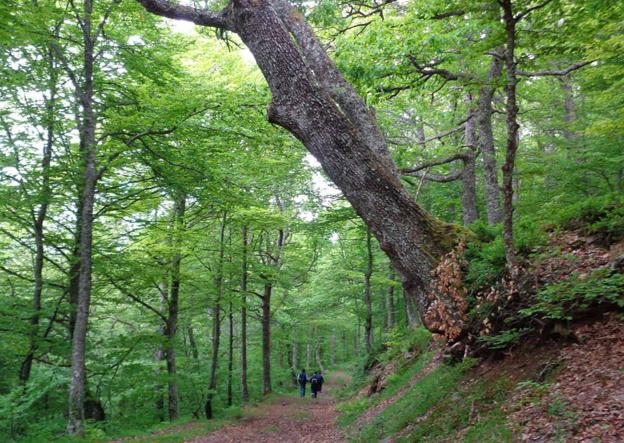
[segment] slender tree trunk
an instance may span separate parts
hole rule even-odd
[[[232,389],[233,375],[233,368],[234,334],[233,311],[232,300],[230,296],[228,311],[228,320],[229,332],[228,341],[228,368],[227,391],[227,403],[228,407],[232,406],[233,402],[233,393]]]
[[[386,290],[386,296],[385,300],[386,308],[386,323],[387,329],[392,329],[395,325],[395,321],[394,290],[394,284],[389,284]],[[394,282],[395,276],[394,271],[390,268],[389,275],[389,279]]]
[[[213,419],[213,400],[216,390],[218,362],[220,341],[221,323],[221,319],[220,315],[222,294],[223,290],[223,270],[225,246],[225,231],[227,214],[224,210],[221,226],[220,235],[220,244],[218,264],[215,284],[216,288],[216,296],[213,311],[212,348],[212,356],[207,397],[205,405],[205,415],[207,419]]]
[[[321,348],[322,343],[321,342],[320,338],[317,333],[315,349],[315,357],[316,365],[322,373],[323,371],[324,373],[324,368],[322,363]]]
[[[242,231],[242,266],[241,289],[242,306],[241,307],[241,335],[240,339],[241,343],[241,394],[243,403],[247,403],[249,400],[249,394],[247,378],[247,310],[246,303],[247,297],[248,273],[248,233],[247,226],[243,226]]]
[[[502,212],[500,206],[500,193],[498,181],[498,173],[496,157],[496,150],[494,140],[492,125],[492,118],[493,112],[492,101],[496,88],[495,82],[500,78],[502,71],[502,58],[503,51],[500,49],[496,51],[498,56],[493,56],[486,79],[485,85],[480,88],[477,110],[476,121],[478,128],[478,136],[477,138],[478,146],[482,154],[484,170],[484,184],[486,205],[488,224],[493,225],[500,223],[502,220]]]
[[[262,368],[263,396],[272,393],[271,377],[271,309],[272,283],[269,282],[264,284],[264,290],[262,300]]]
[[[373,258],[371,240],[371,233],[370,229],[366,229],[366,246],[367,256],[366,269],[364,277],[364,290],[365,288],[364,300],[366,309],[365,314],[365,340],[366,350],[369,355],[372,351],[372,307],[371,278],[373,270]]]
[[[573,85],[570,76],[566,75],[567,76],[558,77],[559,82],[564,94],[564,119],[565,125],[563,129],[563,135],[566,140],[567,144],[568,153],[577,146],[574,145],[578,142],[578,135],[575,130],[574,125],[576,121],[576,107],[574,99]]]
[[[462,207],[463,221],[464,225],[469,225],[478,220],[478,212],[476,188],[476,127],[473,106],[473,101],[472,94],[468,93],[466,97],[466,102],[469,117],[465,124],[465,132],[464,143],[468,148],[463,159],[462,184]]]
[[[76,207],[76,216],[77,216],[74,233],[74,241],[72,251],[70,258],[69,281],[69,285],[68,294],[70,309],[68,327],[69,337],[72,338],[74,333],[78,306],[78,293],[80,270],[81,265],[80,260],[80,239],[82,235],[82,223],[81,219],[82,209],[82,185],[78,192],[78,201]]]
[[[329,338],[329,354],[330,364],[333,368],[336,364],[336,337],[335,333],[332,333]]]
[[[199,360],[199,354],[197,344],[194,335],[193,327],[188,325],[187,329],[187,333],[189,340],[189,344],[191,348],[191,350],[192,356],[195,361]]]
[[[405,308],[405,312],[408,325],[411,329],[421,325],[417,310],[417,308],[414,304],[411,298],[406,296],[406,292],[403,291],[404,304]]]
[[[186,208],[186,195],[182,193],[177,193],[174,203],[174,255],[171,266],[171,287],[168,302],[168,309],[167,324],[165,329],[166,333],[166,340],[165,353],[167,365],[168,379],[168,414],[170,422],[176,420],[179,416],[178,396],[176,376],[177,378],[177,365],[175,349],[175,342],[177,334],[177,328],[179,304],[179,297],[181,281],[181,270],[182,254],[181,249],[182,235],[184,235],[184,220]]]
[[[84,0],[84,14],[82,18],[83,42],[83,68],[84,82],[78,93],[82,108],[82,120],[80,130],[80,136],[81,152],[84,152],[83,176],[84,184],[82,198],[81,229],[80,244],[80,268],[76,320],[72,340],[71,373],[69,392],[69,408],[67,432],[71,435],[84,436],[86,377],[86,345],[88,320],[91,296],[92,274],[92,241],[93,213],[97,178],[96,163],[96,147],[95,130],[96,124],[94,108],[93,70],[94,66],[94,49],[91,31],[91,23],[92,5],[91,0]]]
[[[291,367],[295,373],[298,371],[298,352],[297,354],[298,347],[297,342],[293,341],[292,344]]]
[[[310,367],[311,357],[311,346],[308,342],[306,345],[306,368],[308,371]]]
[[[39,334],[39,326],[42,303],[44,255],[44,224],[48,210],[50,195],[50,167],[54,142],[54,130],[57,84],[57,76],[54,58],[51,48],[47,48],[48,66],[48,88],[49,96],[45,100],[46,118],[45,116],[46,137],[41,164],[41,186],[39,194],[39,206],[33,221],[33,226],[35,246],[35,256],[33,273],[34,285],[31,320],[30,318],[31,328],[29,334],[29,349],[20,366],[19,379],[21,384],[25,384],[29,381],[33,361],[37,347],[37,342]]]
[[[506,33],[506,48],[504,57],[506,69],[506,84],[505,89],[507,98],[506,103],[507,145],[505,160],[503,167],[503,237],[507,267],[512,275],[516,274],[518,266],[517,257],[515,251],[513,232],[513,202],[514,198],[513,177],[516,154],[518,147],[518,132],[519,126],[517,120],[518,109],[516,95],[517,81],[515,59],[515,34],[516,20],[513,14],[512,0],[502,0],[502,4]]]
[[[156,364],[155,376],[157,380],[156,391],[156,398],[155,407],[157,416],[160,422],[165,420],[164,410],[165,406],[165,389],[163,381],[162,383],[163,373],[163,368],[162,363],[165,358],[165,346],[159,344],[154,353],[154,360]],[[165,308],[167,304],[168,286],[168,277],[159,285],[160,299],[160,312],[165,312]],[[160,336],[166,339],[166,324],[162,321],[158,329]]]

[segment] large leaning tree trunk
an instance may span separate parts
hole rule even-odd
[[[445,320],[440,318],[439,312],[452,313],[443,295],[431,296],[432,270],[441,256],[453,249],[460,229],[435,219],[420,207],[403,187],[373,113],[339,72],[324,50],[303,16],[285,0],[232,0],[221,12],[212,12],[169,3],[165,0],[137,0],[149,11],[165,17],[190,21],[196,24],[235,32],[251,51],[271,90],[272,100],[268,110],[269,121],[280,125],[297,137],[318,160],[329,177],[340,189],[371,230],[401,276],[406,293],[415,300],[426,325],[433,330],[444,329]]]

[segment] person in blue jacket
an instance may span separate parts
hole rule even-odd
[[[303,398],[305,397],[306,389],[306,385],[308,381],[308,378],[305,369],[302,369],[298,376],[297,380],[299,384],[300,390],[300,397]]]

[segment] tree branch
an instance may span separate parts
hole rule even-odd
[[[189,6],[177,4],[173,4],[165,0],[136,0],[148,11],[157,15],[173,19],[188,21],[201,26],[214,27],[220,29],[233,31],[233,25],[230,21],[228,15],[229,4],[222,12],[216,12],[208,11]]]
[[[437,182],[441,183],[445,183],[455,181],[461,178],[463,173],[463,169],[454,173],[446,175],[435,174],[431,174],[427,172],[421,172],[421,171],[405,174],[403,175],[414,177],[418,177],[425,180]]]
[[[550,3],[551,3],[552,0],[545,0],[545,1],[527,9],[518,14],[514,17],[514,22],[518,22],[532,12],[538,9],[540,9]]]
[[[464,153],[458,153],[454,155],[444,159],[427,162],[412,168],[408,168],[400,169],[400,173],[403,175],[412,175],[418,172],[432,167],[450,163],[459,160],[464,160],[468,156]]]
[[[585,61],[579,62],[570,66],[565,69],[561,70],[548,70],[532,72],[522,71],[517,71],[517,75],[528,77],[558,76],[565,76],[572,72],[590,64],[594,62],[593,60],[591,61]]]

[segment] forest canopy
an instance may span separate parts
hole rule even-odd
[[[301,367],[323,369],[357,361],[364,364],[421,325],[467,354],[486,337],[507,330],[507,305],[485,312],[479,298],[485,288],[527,280],[530,259],[561,229],[584,228],[609,245],[622,239],[624,180],[624,3],[594,0],[396,1],[351,2],[340,0],[290,2],[283,0],[204,2],[153,0],[7,0],[0,5],[0,435],[3,441],[49,441],[65,434],[101,438],[190,417],[211,419],[237,413],[237,407],[289,388]],[[536,317],[546,305],[527,296],[518,308]]]

